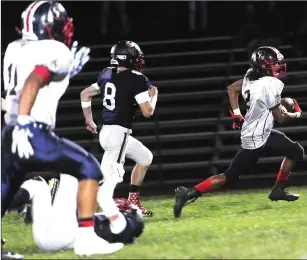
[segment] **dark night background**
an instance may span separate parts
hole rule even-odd
[[[147,69],[145,73],[159,89],[160,98],[154,119],[145,120],[138,113],[132,134],[153,151],[155,158],[144,183],[153,187],[158,184],[161,191],[161,184],[194,183],[209,176],[225,170],[239,146],[239,133],[231,130],[231,121],[227,113],[226,86],[243,75],[248,67],[248,57],[255,47],[266,44],[280,48],[288,63],[288,76],[285,80],[286,84],[294,87],[285,89],[285,94],[298,100],[303,110],[307,110],[307,95],[303,87],[306,83],[306,64],[307,3],[291,1],[285,2],[208,2],[204,4],[196,3],[195,14],[190,2],[152,2],[148,1],[138,2],[111,2],[108,10],[106,3],[86,1],[61,2],[75,22],[75,38],[80,44],[92,47],[91,55],[93,59],[85,66],[84,71],[73,80],[69,89],[60,102],[57,126],[58,133],[75,141],[95,154],[100,162],[102,154],[97,138],[85,131],[82,113],[79,103],[79,92],[88,85],[95,82],[100,70],[107,65],[109,50],[112,44],[121,39],[128,39],[140,43],[149,41],[186,38],[192,40],[181,43],[153,43],[139,44],[145,54]],[[20,15],[30,2],[12,2],[6,1],[2,3],[2,33],[1,41],[3,54],[8,43],[18,38],[14,28],[20,25]],[[269,184],[273,183],[279,169],[281,157],[270,159],[270,153],[245,179],[245,186],[240,183],[241,187]],[[299,122],[289,124],[283,130],[292,138],[300,142],[306,147],[306,117]],[[297,164],[292,183],[299,184],[306,182],[306,160]],[[132,163],[127,159],[127,171],[124,182],[128,185]],[[219,39],[201,40],[201,37],[216,37],[219,36],[233,36],[226,40]],[[99,100],[95,107],[96,120],[99,124]],[[195,29],[191,20],[196,13]],[[107,23],[102,19],[108,14]],[[186,98],[178,96],[186,93]],[[180,64],[186,68],[179,68]],[[106,46],[96,47],[101,44]]]

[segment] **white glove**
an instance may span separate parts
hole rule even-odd
[[[74,57],[74,60],[72,64],[71,65],[69,75],[71,79],[73,77],[80,72],[85,64],[89,61],[90,57],[89,55],[90,49],[86,47],[83,47],[77,51],[78,42],[76,41],[74,41],[72,45],[71,51]]]
[[[30,124],[35,121],[32,117],[23,115],[19,115],[17,119],[17,124],[14,129],[12,135],[12,148],[11,146],[12,153],[14,153],[18,152],[18,156],[21,158],[29,159],[34,153],[34,151],[30,142],[29,143],[29,138],[30,138],[34,137],[29,128]]]

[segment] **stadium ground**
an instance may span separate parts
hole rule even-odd
[[[268,189],[225,192],[221,192],[202,197],[194,203],[187,206],[180,220],[174,219],[172,213],[173,197],[161,197],[147,198],[144,204],[155,212],[155,217],[146,220],[146,227],[144,233],[134,245],[125,247],[122,251],[110,256],[98,256],[93,258],[106,259],[201,259],[207,258],[214,259],[246,259],[250,258],[259,259],[307,259],[307,213],[306,209],[307,201],[307,186],[290,188],[300,194],[301,198],[295,202],[272,202],[267,199]],[[6,246],[20,253],[25,255],[25,259],[71,259],[75,258],[72,251],[53,253],[43,253],[39,251],[32,239],[31,227],[24,225],[16,213],[11,213],[5,217],[2,226],[2,237],[7,240]]]

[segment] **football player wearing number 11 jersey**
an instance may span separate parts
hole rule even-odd
[[[142,73],[145,62],[143,53],[140,48],[136,43],[129,41],[121,41],[112,47],[111,52],[111,65],[114,67],[108,67],[103,70],[99,76],[97,82],[88,87],[81,92],[81,104],[85,118],[87,129],[93,133],[97,133],[97,127],[92,118],[91,103],[91,97],[100,94],[102,98],[102,116],[103,126],[99,135],[99,140],[101,145],[105,152],[102,159],[101,166],[104,178],[103,183],[98,193],[98,202],[103,211],[107,212],[108,205],[106,203],[112,194],[117,183],[122,182],[124,173],[123,165],[126,157],[131,159],[137,163],[131,174],[131,191],[128,199],[142,210],[143,214],[151,217],[153,213],[147,210],[140,204],[139,197],[140,187],[147,170],[151,163],[153,158],[151,151],[140,142],[131,136],[131,124],[134,118],[137,107],[136,102],[145,117],[149,118],[153,115],[157,100],[158,93],[157,88],[151,85],[146,77]]]
[[[302,160],[304,156],[304,149],[300,144],[291,140],[282,133],[273,129],[274,118],[280,123],[282,123],[301,117],[302,112],[297,102],[294,99],[294,106],[295,112],[288,112],[281,104],[281,95],[284,85],[279,78],[285,76],[286,72],[286,64],[283,56],[275,47],[263,46],[253,52],[250,63],[251,67],[247,72],[244,79],[239,80],[228,87],[229,98],[232,109],[230,112],[234,120],[233,125],[233,129],[241,129],[241,148],[236,154],[227,170],[223,173],[211,177],[189,189],[182,186],[176,189],[176,199],[174,207],[174,216],[179,217],[183,208],[187,201],[196,199],[203,193],[209,192],[223,185],[237,180],[239,176],[247,172],[254,167],[264,150],[272,150],[278,152],[285,157],[281,165],[277,178],[276,183],[269,195],[269,199],[273,201],[283,200],[288,201],[293,201],[299,199],[298,195],[289,193],[284,190],[287,179],[296,162]],[[241,114],[238,104],[238,97],[240,93],[243,95],[248,110],[244,119]]]

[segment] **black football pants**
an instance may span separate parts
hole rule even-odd
[[[276,130],[272,130],[270,135],[266,143],[262,146],[256,149],[247,149],[241,148],[236,154],[227,170],[224,173],[226,178],[226,182],[228,183],[238,179],[240,175],[247,173],[255,166],[262,154],[264,150],[275,151],[279,154],[288,158],[292,160],[297,161],[302,160],[304,156],[304,148],[298,143],[293,141],[284,134]]]

